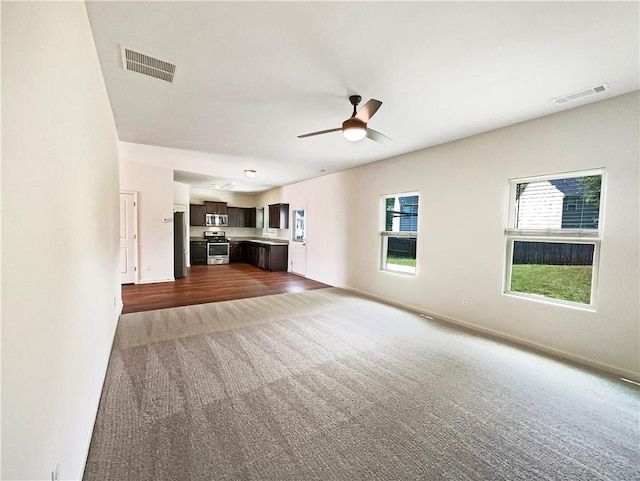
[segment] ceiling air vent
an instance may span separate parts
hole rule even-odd
[[[558,104],[563,104],[568,102],[573,101],[595,94],[604,92],[609,90],[609,85],[605,83],[600,85],[593,87],[569,94],[559,97],[551,99],[554,102]]]
[[[124,69],[130,71],[172,83],[173,81],[176,65],[170,63],[132,50],[122,46],[122,60]]]
[[[211,188],[218,190],[227,190],[235,186],[235,182],[231,180],[225,179],[221,179],[213,183],[208,184],[208,187]]]

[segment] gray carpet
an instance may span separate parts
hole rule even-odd
[[[640,479],[639,395],[634,386],[456,329],[389,306],[334,289],[318,290],[123,315],[118,327],[84,477],[85,481],[308,480],[625,480]]]

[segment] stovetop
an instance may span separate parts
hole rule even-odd
[[[207,242],[212,243],[228,243],[229,241],[225,236],[225,232],[219,231],[215,232],[205,232],[204,234],[204,238]]]

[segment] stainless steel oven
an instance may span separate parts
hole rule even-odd
[[[229,242],[208,242],[207,247],[207,264],[211,265],[220,264],[229,264],[229,249],[230,245]]]
[[[225,237],[225,232],[205,232],[205,237],[207,240],[207,265],[225,264],[229,264],[229,257],[230,243]]]

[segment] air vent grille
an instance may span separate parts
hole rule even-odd
[[[154,78],[166,81],[172,83],[173,81],[176,68],[176,65],[132,50],[122,46],[122,53],[123,69],[134,72]]]
[[[608,90],[609,88],[608,84],[605,83],[600,85],[586,89],[576,92],[571,93],[563,96],[551,99],[554,102],[558,104],[562,104],[573,101],[595,94],[604,92]]]
[[[235,186],[236,184],[234,181],[226,179],[220,179],[222,180],[212,183],[209,184],[208,187],[211,188],[218,190],[227,190]]]

